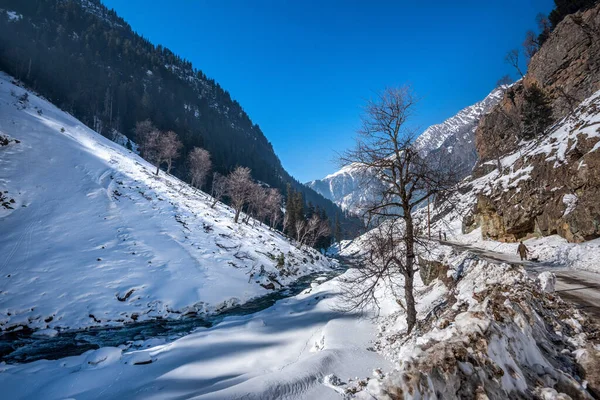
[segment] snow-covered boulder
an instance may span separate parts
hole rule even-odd
[[[546,292],[551,293],[555,291],[556,277],[556,275],[549,271],[544,271],[538,275],[538,280],[542,291]]]

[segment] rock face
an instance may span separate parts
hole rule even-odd
[[[575,112],[558,123],[556,129],[542,138],[526,142],[515,151],[501,158],[502,172],[495,168],[482,177],[472,179],[469,183],[477,200],[472,212],[463,219],[463,231],[467,233],[480,225],[484,238],[510,242],[531,236],[543,236],[558,234],[572,242],[580,242],[600,237],[600,150],[600,90],[578,107]],[[481,169],[496,165],[495,160],[482,164]]]
[[[446,279],[446,275],[449,267],[442,262],[434,260],[429,260],[419,257],[418,261],[419,265],[419,272],[422,282],[426,285],[428,285],[438,278],[443,281]]]
[[[534,83],[541,87],[551,98],[554,119],[557,121],[569,114],[584,100],[600,89],[600,4],[590,10],[567,16],[556,28],[541,48],[531,59],[528,71],[524,79],[516,83],[511,90],[511,96],[505,96],[500,103],[482,118],[475,134],[477,152],[481,160],[488,160],[496,156],[497,152],[504,153],[516,149],[519,141],[517,127],[514,125],[519,123],[518,110],[523,103],[524,89]]]
[[[557,27],[531,61],[529,71],[523,80],[514,85],[498,105],[482,119],[476,131],[476,146],[480,160],[474,169],[473,182],[478,202],[469,216],[463,220],[463,231],[467,232],[480,225],[483,237],[503,241],[515,241],[529,236],[558,234],[572,242],[579,242],[600,237],[600,144],[600,5],[592,9],[566,17]],[[541,136],[529,141],[519,138],[519,110],[522,104],[525,88],[534,83],[541,87],[550,98],[555,123]]]

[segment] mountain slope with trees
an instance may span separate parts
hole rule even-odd
[[[323,208],[332,221],[337,213],[345,225],[349,223],[336,205],[297,181],[286,172],[271,145],[258,125],[254,124],[238,102],[216,82],[168,49],[150,42],[133,31],[131,27],[112,10],[108,9],[97,0],[5,0],[0,13],[0,68],[23,82],[61,108],[75,116],[89,127],[111,139],[122,141],[129,148],[136,139],[134,129],[137,122],[149,120],[161,130],[175,132],[182,143],[181,157],[172,161],[173,174],[188,180],[187,154],[197,147],[210,151],[214,171],[224,174],[229,173],[237,166],[250,167],[254,178],[284,192],[288,184],[302,193],[305,201]]]
[[[97,326],[117,326],[138,321],[212,313],[280,289],[309,273],[328,270],[334,265],[314,249],[297,244],[265,223],[271,218],[249,207],[241,214],[247,223],[234,223],[237,211],[165,173],[155,174],[156,167],[132,152],[92,131],[76,119],[18,85],[12,78],[0,73],[0,180],[3,194],[0,198],[0,332],[39,329],[59,330]],[[227,176],[228,191],[240,184],[253,189],[258,185],[249,179],[237,179]],[[280,196],[275,210],[282,212]],[[262,209],[267,210],[266,201],[261,200]]]

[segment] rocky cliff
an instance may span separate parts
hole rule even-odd
[[[579,242],[600,237],[600,110],[600,4],[592,9],[567,16],[556,28],[545,43],[531,59],[528,72],[524,78],[507,91],[501,102],[482,118],[475,135],[476,147],[480,158],[470,181],[478,202],[464,222],[465,231],[481,225],[483,236],[502,241],[514,241],[528,236],[558,234],[572,242]],[[536,137],[526,140],[523,134],[520,112],[525,101],[525,92],[533,85],[540,87],[549,99],[554,123]]]
[[[503,153],[516,149],[519,145],[519,118],[518,111],[523,105],[525,88],[537,83],[551,99],[551,104],[554,120],[557,121],[569,114],[584,100],[600,89],[600,4],[594,8],[568,16],[559,24],[536,54],[531,58],[527,74],[508,91],[500,103],[482,118],[475,134],[476,147],[480,159],[484,161],[495,157],[498,152]]]

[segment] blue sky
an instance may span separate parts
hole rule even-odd
[[[233,0],[193,1],[102,0],[110,8],[114,8],[137,32],[192,62],[194,66],[221,84],[243,107],[272,143],[285,168],[302,182],[319,178],[337,170],[336,153],[352,146],[362,106],[373,93],[388,86],[410,83],[421,98],[413,124],[423,129],[432,124],[440,122],[486,96],[501,76],[512,71],[502,60],[509,50],[520,46],[528,29],[536,29],[535,16],[540,12],[547,14],[553,7],[553,0],[435,0],[425,1],[323,0],[319,1]]]

